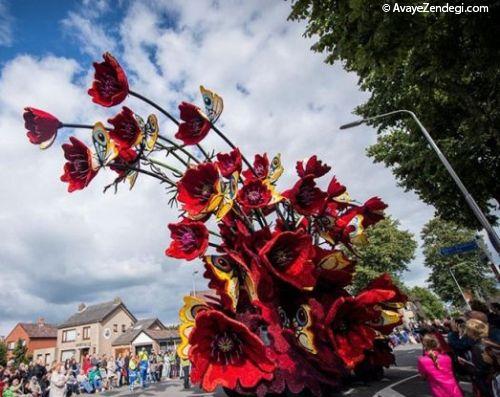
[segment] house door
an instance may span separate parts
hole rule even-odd
[[[89,350],[91,349],[87,348],[82,348],[84,349],[80,349],[80,363],[82,363],[84,358],[89,354]]]

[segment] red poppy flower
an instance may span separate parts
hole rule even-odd
[[[379,316],[379,312],[373,308],[376,304],[386,300],[391,299],[394,295],[394,291],[374,289],[373,290],[365,291],[354,297],[341,297],[336,300],[330,308],[326,317],[326,322],[329,338],[337,353],[344,362],[348,368],[352,368],[364,359],[365,351],[372,348],[376,334],[374,329],[366,324]]]
[[[381,289],[394,291],[396,293],[392,299],[386,301],[386,303],[406,303],[408,299],[407,295],[401,292],[401,291],[394,283],[390,275],[386,273],[384,273],[371,281],[368,285],[364,290],[377,289]]]
[[[188,169],[177,184],[178,190],[177,200],[183,204],[183,209],[188,212],[189,215],[194,216],[199,215],[207,206],[212,198],[217,192],[217,185],[219,178],[218,172],[216,166],[212,163],[205,162],[193,168]]]
[[[82,190],[90,183],[97,173],[97,171],[93,169],[92,162],[92,153],[87,146],[75,137],[69,137],[71,144],[63,144],[62,146],[65,158],[68,160],[64,166],[64,174],[60,177],[61,181],[69,183],[68,192],[72,192],[76,190]]]
[[[129,148],[138,145],[142,139],[142,132],[138,123],[132,110],[124,106],[121,112],[117,114],[114,118],[108,119],[108,122],[114,126],[114,129],[110,131],[110,136],[120,147]]]
[[[206,310],[196,316],[195,326],[189,337],[190,348],[189,357],[193,365],[191,376],[192,383],[198,384],[205,390],[210,392],[219,386],[234,389],[239,385],[244,388],[253,388],[260,382],[264,380],[271,380],[276,366],[266,355],[266,350],[262,341],[243,324],[228,317],[222,313],[214,310]]]
[[[124,71],[115,58],[110,53],[106,52],[103,56],[105,62],[99,63],[95,62],[93,65],[95,69],[94,80],[91,87],[88,91],[88,94],[92,97],[92,101],[103,106],[108,107],[115,106],[122,102],[128,94],[129,90],[128,80]]]
[[[278,233],[260,249],[259,254],[265,266],[276,276],[287,283],[299,289],[311,289],[315,286],[316,280],[315,266],[311,259],[314,254],[310,235],[298,231],[296,232],[287,231]]]
[[[135,149],[123,147],[119,147],[119,153],[117,157],[110,163],[110,169],[118,173],[120,176],[124,176],[127,172],[127,167],[135,162],[137,158],[138,154]]]
[[[272,197],[272,193],[270,189],[260,180],[252,180],[245,183],[243,187],[239,190],[238,195],[238,201],[243,207],[248,208],[260,208],[264,207],[270,203]]]
[[[339,182],[338,181],[336,177],[334,176],[330,182],[327,191],[328,195],[332,197],[337,197],[341,195],[346,192],[346,187]]]
[[[371,225],[375,224],[381,220],[384,219],[384,215],[383,210],[388,207],[379,197],[372,197],[365,202],[361,208],[361,212],[364,217],[363,224],[364,227],[367,227]]]
[[[321,160],[318,160],[316,155],[314,155],[302,161],[298,161],[296,165],[296,169],[299,176],[302,178],[308,175],[313,175],[315,179],[324,175],[330,171],[331,167],[325,164],[323,164]]]
[[[175,136],[176,138],[183,141],[187,145],[193,145],[197,144],[202,140],[203,140],[208,133],[211,127],[210,121],[203,116],[197,106],[183,101],[179,106],[180,113],[180,117],[183,122],[179,124],[179,128]]]
[[[241,173],[242,167],[242,159],[241,154],[238,148],[236,148],[229,153],[217,153],[217,165],[222,175],[227,178],[231,176],[235,172]]]
[[[168,256],[180,259],[192,260],[204,254],[208,246],[208,240],[209,236],[208,231],[204,223],[187,219],[183,219],[182,221],[176,224],[169,224],[168,227],[171,233],[171,237],[173,240],[165,253]]]
[[[58,129],[62,127],[62,123],[57,118],[50,114],[41,110],[30,107],[26,107],[23,115],[25,122],[25,128],[28,130],[27,135],[31,143],[40,145],[44,149],[48,148],[54,141],[56,137]]]
[[[302,215],[317,215],[323,207],[327,194],[317,187],[313,175],[308,175],[297,182],[292,189],[290,189],[282,193],[283,196],[290,200],[296,211]]]
[[[253,168],[254,172],[252,170],[248,169],[242,172],[243,177],[248,180],[259,179],[266,179],[269,173],[269,162],[267,154],[262,155],[256,154],[254,158]]]

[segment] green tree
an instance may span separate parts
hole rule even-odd
[[[7,346],[5,342],[1,341],[0,342],[0,366],[1,366],[5,367],[7,362]]]
[[[411,299],[422,309],[423,313],[427,318],[432,319],[441,319],[445,317],[447,313],[443,301],[435,294],[426,288],[415,286],[409,292],[410,299]]]
[[[399,222],[389,217],[367,229],[366,233],[369,243],[359,248],[358,250],[360,258],[356,266],[356,273],[353,282],[353,290],[358,291],[364,287],[372,280],[383,273],[389,273],[398,282],[401,275],[404,271],[408,270],[408,264],[414,257],[415,250],[417,246],[416,242],[412,234],[408,231],[399,229]]]
[[[365,0],[292,0],[291,20],[307,20],[305,35],[318,39],[311,49],[327,54],[326,63],[341,61],[346,70],[358,73],[360,88],[371,93],[369,99],[355,110],[358,115],[366,117],[398,109],[408,109],[414,111],[432,135],[484,212],[492,208],[491,198],[500,202],[500,67],[500,22],[500,4],[495,0],[486,0],[480,3],[489,7],[489,12],[456,15],[452,13],[420,13],[382,12],[381,5],[387,3],[394,7],[394,0],[379,2]],[[368,154],[377,162],[382,162],[391,168],[399,183],[407,190],[414,190],[423,201],[434,206],[442,218],[475,228],[479,225],[450,177],[411,119],[399,115],[372,122],[379,132],[377,143],[368,149]],[[404,5],[421,5],[421,1],[409,0]],[[490,221],[496,218],[489,213]]]
[[[475,231],[435,217],[425,225],[421,234],[423,241],[423,250],[425,258],[425,264],[431,271],[428,281],[432,290],[446,302],[450,302],[457,306],[464,306],[464,301],[450,273],[450,268],[462,289],[469,290],[479,297],[486,297],[495,291],[495,283],[489,266],[483,259],[482,253],[478,250],[456,255],[444,256],[440,253],[440,248],[447,247],[472,240],[475,236]]]
[[[25,364],[29,363],[29,359],[27,355],[27,347],[23,340],[19,339],[16,343],[14,348],[13,351],[13,357],[14,363],[16,367],[21,363],[25,363]]]

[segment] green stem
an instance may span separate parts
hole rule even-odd
[[[170,170],[178,175],[179,177],[183,175],[183,172],[182,172],[176,168],[159,160],[150,157],[148,158],[143,158],[143,160],[148,161],[149,161],[154,164],[156,164],[162,167]]]

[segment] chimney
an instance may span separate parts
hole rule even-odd
[[[44,327],[45,325],[45,319],[43,317],[39,317],[37,320],[37,323],[38,327]]]
[[[114,304],[118,305],[122,303],[122,301],[120,297],[115,297],[113,301]]]
[[[82,303],[79,304],[78,308],[78,312],[82,312],[87,308],[86,304],[82,302]]]

